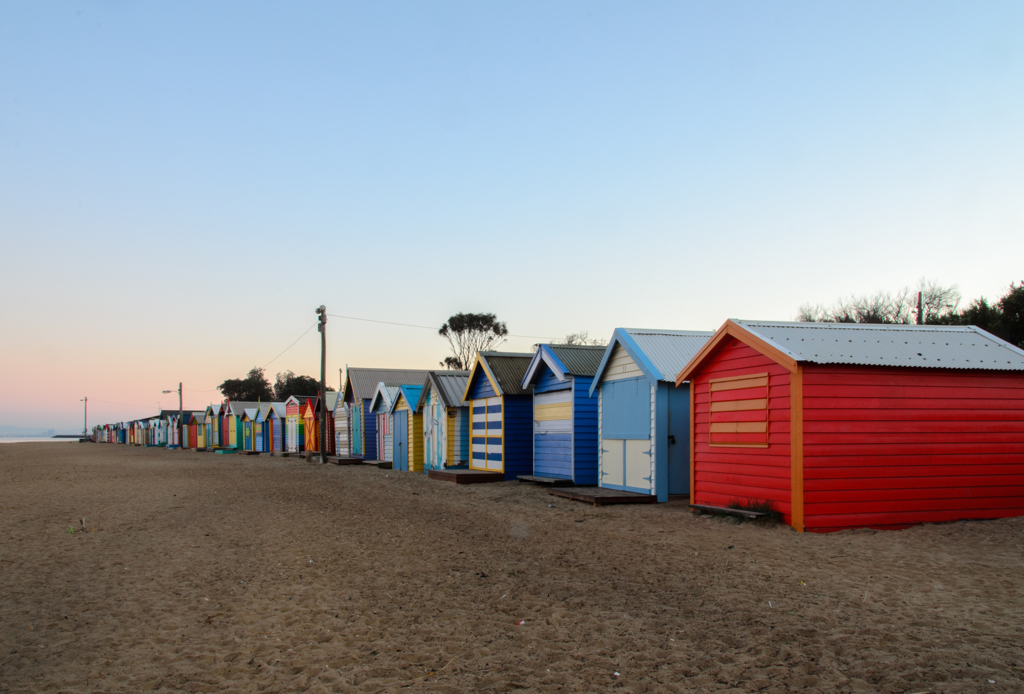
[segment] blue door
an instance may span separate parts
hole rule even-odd
[[[408,458],[408,410],[396,410],[394,414],[393,429],[394,455],[394,462],[393,466],[395,469],[408,471],[409,467]]]
[[[350,420],[352,424],[352,441],[351,443],[352,455],[359,456],[363,455],[362,440],[362,405],[354,405],[350,412]]]
[[[681,387],[668,386],[668,494],[673,495],[684,495],[690,493],[689,434],[690,405],[689,398],[689,385]]]

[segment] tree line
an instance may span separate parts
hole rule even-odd
[[[320,390],[319,380],[303,375],[297,375],[291,370],[276,374],[274,384],[269,383],[263,368],[253,367],[244,378],[236,379],[227,379],[218,386],[224,397],[236,401],[253,401],[282,402],[293,396],[300,397],[304,396],[313,397],[318,395]],[[332,387],[327,387],[326,391],[334,391]]]
[[[874,294],[840,299],[830,306],[805,304],[799,308],[797,320],[803,322],[859,323],[888,324],[974,325],[1020,348],[1024,348],[1024,280],[1019,284],[1011,283],[1007,293],[993,302],[984,297],[979,297],[960,309],[961,294],[957,285],[942,285],[936,282],[920,280],[916,289],[906,287],[896,292],[881,291]]]

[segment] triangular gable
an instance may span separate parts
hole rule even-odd
[[[414,413],[419,400],[424,386],[417,386],[401,385],[397,394],[389,410],[388,414],[393,414],[402,401],[406,402],[408,409]]]
[[[425,406],[430,396],[435,390],[432,379],[428,377],[427,381],[423,386],[416,406],[414,411],[422,413],[425,409]]]
[[[718,330],[708,342],[690,361],[680,372],[675,379],[677,386],[689,380],[692,373],[715,352],[722,341],[730,337],[734,338],[776,362],[792,373],[797,371],[797,360],[778,349],[731,320],[727,320]]]
[[[379,407],[383,407],[378,411],[389,412],[392,404],[392,399],[391,395],[388,391],[388,386],[383,383],[379,383],[371,401],[369,412],[377,412]]]
[[[503,396],[504,394],[485,359],[481,354],[478,354],[471,370],[467,385],[462,397],[462,401],[468,401],[470,392],[478,378],[487,378],[495,392],[499,396]]]
[[[627,353],[651,384],[655,385],[658,381],[666,379],[628,333],[626,329],[616,328],[605,350],[605,354],[595,375],[588,394],[593,397],[617,345],[621,346]]]
[[[567,368],[553,351],[551,351],[548,345],[542,344],[538,348],[529,366],[521,384],[522,388],[527,389],[542,373],[541,364],[546,365],[560,382],[565,382],[570,374],[567,373]]]

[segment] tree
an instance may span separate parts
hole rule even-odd
[[[984,297],[975,300],[964,310],[930,321],[933,324],[964,325],[974,325],[1020,348],[1024,348],[1024,281],[1018,285],[1011,283],[1008,293],[995,303],[991,303]]]
[[[263,400],[270,401],[274,395],[262,368],[253,366],[244,379],[226,379],[218,388],[226,398],[235,401],[258,401]]]
[[[957,285],[943,286],[934,281],[921,279],[916,291],[906,287],[893,294],[882,290],[872,295],[856,296],[838,300],[832,307],[804,304],[798,311],[797,320],[803,322],[864,323],[875,324],[912,324],[918,322],[918,297],[920,292],[923,323],[937,323],[954,314],[961,298]]]
[[[586,345],[601,346],[607,344],[605,341],[598,339],[590,339],[588,331],[579,331],[565,336],[563,344],[568,345]]]
[[[281,402],[292,396],[318,396],[320,388],[320,381],[308,376],[298,376],[289,370],[283,373],[276,374],[273,392],[274,401]],[[325,390],[333,392],[333,388],[329,386]]]
[[[470,314],[459,313],[450,317],[439,330],[439,335],[447,339],[453,354],[442,361],[440,365],[448,369],[467,370],[471,367],[478,352],[491,350],[504,342],[508,332],[506,324],[498,321],[493,313]]]

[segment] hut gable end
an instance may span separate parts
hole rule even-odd
[[[690,383],[693,400],[694,435],[691,474],[692,503],[723,507],[737,501],[770,502],[784,515],[787,523],[791,522],[790,371],[733,336],[719,342],[713,352],[707,356]],[[767,380],[767,385],[736,389],[712,389],[712,384],[738,377]],[[728,430],[744,428],[731,426],[746,421],[766,421],[767,432],[729,434]],[[761,410],[743,409],[752,406],[762,399],[766,400]],[[712,428],[726,433],[712,435]],[[716,403],[740,403],[722,407]]]

